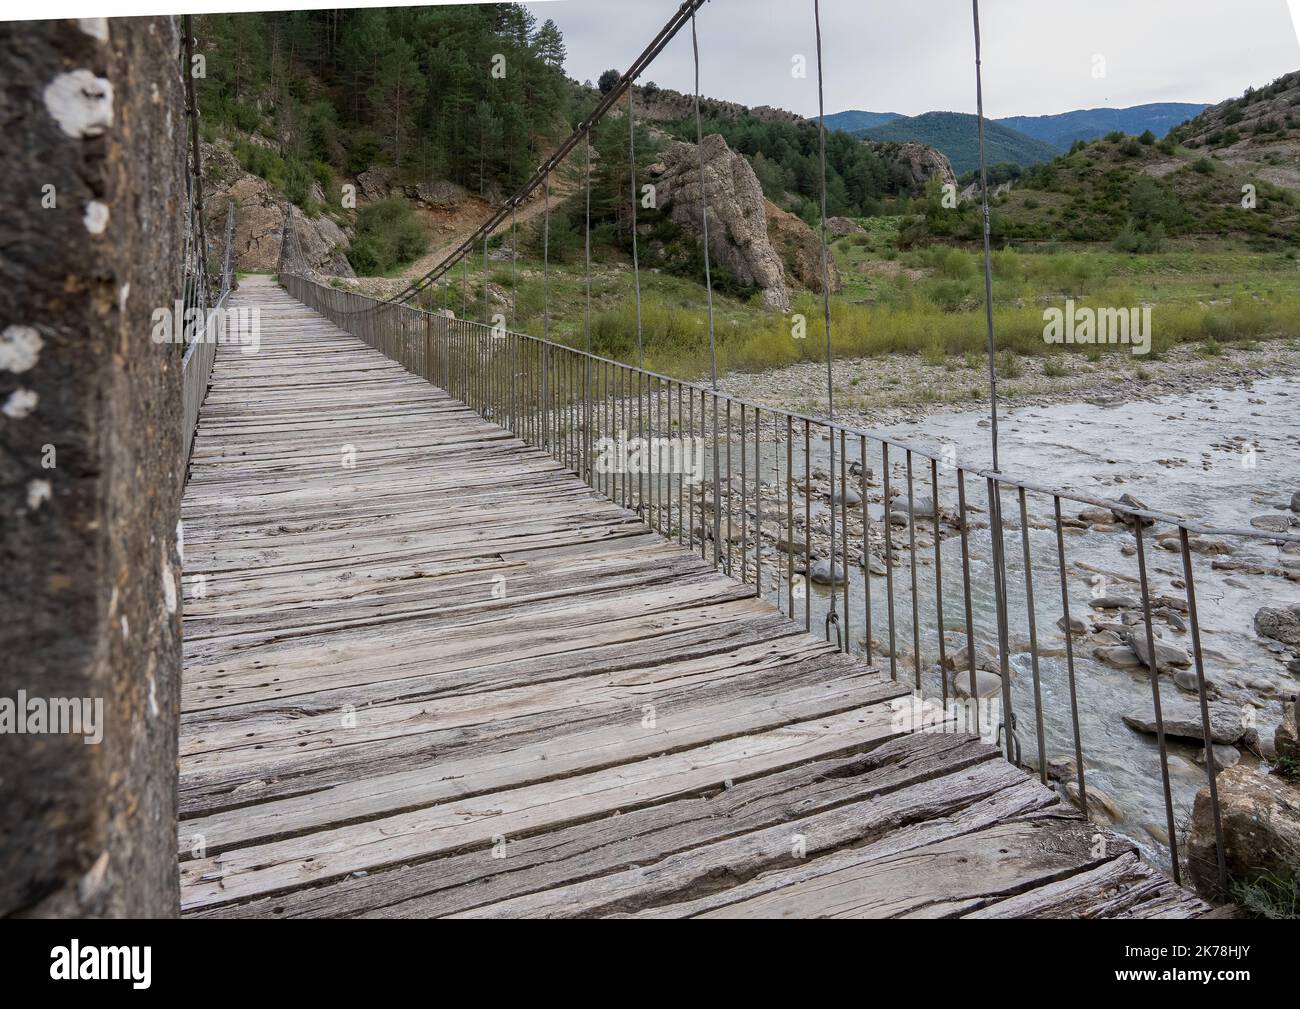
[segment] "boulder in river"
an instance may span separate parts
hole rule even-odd
[[[1069,622],[1069,630],[1072,635],[1081,635],[1086,633],[1088,629],[1087,623],[1080,618],[1071,616]],[[1056,626],[1064,632],[1066,629],[1066,618],[1063,616],[1056,621]]]
[[[871,575],[883,577],[887,575],[888,572],[883,560],[875,553],[871,553],[864,561],[863,555],[859,554],[857,559],[859,567],[867,567]]]
[[[842,566],[837,560],[833,565],[829,559],[818,559],[813,562],[810,575],[812,581],[817,584],[830,585],[842,585],[844,581],[844,571]]]
[[[1203,741],[1201,706],[1198,700],[1176,696],[1162,695],[1161,709],[1165,734],[1169,737]],[[1230,744],[1237,742],[1245,734],[1240,708],[1223,702],[1212,702],[1208,704],[1210,737],[1213,743]],[[1131,729],[1151,734],[1157,733],[1154,705],[1148,704],[1123,715],[1123,720]]]
[[[1255,528],[1270,532],[1288,532],[1294,523],[1293,517],[1284,513],[1270,513],[1250,518],[1250,525]]]
[[[1103,790],[1093,785],[1089,785],[1085,782],[1089,818],[1095,822],[1103,823],[1110,822],[1117,822],[1123,818],[1123,811],[1113,797]],[[1065,783],[1064,788],[1067,796],[1078,808],[1082,809],[1081,793],[1076,780],[1070,780]]]
[[[1185,650],[1176,646],[1166,644],[1157,639],[1154,642],[1156,666],[1157,672],[1168,672],[1177,668],[1188,668],[1192,662]],[[1128,632],[1126,639],[1130,647],[1144,666],[1151,668],[1152,664],[1148,650],[1148,645],[1145,629]]]
[[[1241,754],[1237,747],[1230,745],[1212,744],[1216,774],[1234,766],[1240,762]],[[1206,765],[1206,750],[1203,746],[1196,757],[1197,764]]]
[[[1118,499],[1118,503],[1130,509],[1141,511],[1147,510],[1147,505],[1126,492]],[[1115,522],[1131,526],[1135,523],[1135,517],[1126,511],[1112,510]],[[1143,518],[1139,521],[1144,528],[1154,524],[1154,520],[1147,518]]]
[[[1093,657],[1104,664],[1120,669],[1137,669],[1143,664],[1131,647],[1126,644],[1118,645],[1097,647],[1093,649]]]
[[[975,662],[976,668],[995,673],[1000,673],[1000,662],[997,650],[991,646],[977,641],[975,651]],[[968,672],[970,664],[970,659],[967,646],[963,643],[960,647],[953,651],[947,653],[944,664],[947,669],[959,672]],[[957,639],[964,641],[964,637]]]
[[[1300,647],[1300,603],[1287,607],[1264,607],[1257,611],[1254,618],[1255,629],[1259,635],[1276,640],[1294,647]]]
[[[1131,597],[1120,594],[1104,594],[1091,600],[1089,605],[1094,609],[1104,610],[1109,609],[1122,609],[1135,608],[1139,606],[1139,602]]]
[[[831,499],[834,504],[839,505],[842,499],[848,506],[853,507],[861,504],[861,496],[858,490],[854,488],[851,484],[843,488],[837,483],[832,490]]]
[[[1293,512],[1300,513],[1300,491],[1297,491],[1291,496],[1290,507]]]
[[[980,669],[976,673],[976,693],[979,698],[999,697],[1002,692],[1002,679],[999,674]],[[957,696],[967,698],[971,696],[969,675],[968,671],[964,674],[960,670],[953,675],[952,687]]]
[[[804,554],[807,549],[807,545],[805,541],[797,537],[786,534],[782,534],[777,539],[777,549],[782,552],[787,553]]]
[[[1178,688],[1193,694],[1198,694],[1199,690],[1199,683],[1197,675],[1195,671],[1189,668],[1180,670],[1174,674],[1174,682]],[[1213,685],[1213,681],[1206,680],[1207,692]]]

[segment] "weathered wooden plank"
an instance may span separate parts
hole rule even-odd
[[[179,846],[182,853],[191,847],[193,835],[203,835],[209,852],[217,853],[234,844],[258,843],[362,818],[370,818],[602,768],[682,750],[716,740],[771,730],[806,719],[860,708],[861,703],[898,695],[898,688],[867,674],[839,681],[806,684],[781,690],[751,691],[721,702],[696,706],[655,704],[653,725],[646,725],[645,705],[622,701],[620,710],[602,727],[552,737],[529,745],[512,744],[485,755],[443,757],[430,765],[395,773],[375,773],[360,780],[346,775],[330,787],[297,797],[265,802],[236,819],[220,814],[186,820],[179,825]],[[471,713],[474,718],[492,720],[506,717],[497,709],[492,714]],[[213,758],[223,760],[230,751],[220,751]]]
[[[1174,883],[1162,873],[1143,862],[1136,851],[1125,851],[1119,857],[1065,879],[990,904],[962,916],[971,918],[1180,918],[1205,916],[1211,909],[1209,905]]]
[[[221,856],[181,864],[182,909],[196,908],[285,890],[337,876],[474,846],[489,847],[494,838],[529,833],[698,790],[860,747],[897,735],[892,701],[791,725],[757,735],[747,735],[635,763],[387,817],[278,842],[228,852]]]
[[[863,753],[820,760],[701,793],[690,794],[580,824],[510,839],[503,858],[491,858],[481,849],[413,863],[271,897],[200,912],[207,915],[314,916],[325,913],[395,917],[427,917],[447,915],[545,889],[657,862],[677,852],[907,788],[919,781],[994,759],[997,754],[969,736],[950,734],[897,737]]]

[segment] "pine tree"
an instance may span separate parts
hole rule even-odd
[[[534,39],[533,49],[545,64],[558,69],[563,67],[567,54],[559,28],[554,21],[548,18],[538,31]]]

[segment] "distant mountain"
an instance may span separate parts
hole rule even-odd
[[[960,175],[978,168],[978,124],[976,115],[950,112],[930,112],[918,116],[898,118],[878,127],[854,131],[853,135],[864,139],[884,141],[916,141],[935,148],[947,156],[956,172]],[[988,164],[1013,163],[1023,167],[1052,160],[1060,152],[1051,145],[994,121],[985,121],[986,156]]]
[[[1207,106],[1202,103],[1152,103],[1122,109],[1100,108],[1073,111],[1054,115],[1009,117],[994,120],[1002,125],[1066,151],[1078,140],[1094,140],[1116,130],[1132,135],[1140,135],[1149,129],[1159,138],[1163,138],[1174,127],[1202,112]]]
[[[877,127],[897,119],[903,118],[902,114],[889,112],[875,112],[859,110],[849,110],[824,116],[827,129],[851,132]],[[816,117],[811,120],[816,123]]]

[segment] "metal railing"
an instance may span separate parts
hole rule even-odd
[[[186,348],[182,362],[183,406],[183,459],[188,461],[202,403],[206,395],[215,358],[217,344],[215,339],[195,339]],[[225,228],[222,268],[212,306],[208,308],[210,278],[202,277],[187,278],[187,289],[190,285],[195,289],[192,297],[187,295],[186,306],[197,308],[206,315],[217,315],[224,311],[230,293],[234,286],[233,255],[233,242],[235,219],[235,207],[233,199],[228,206]],[[206,321],[201,335],[208,336]]]
[[[340,290],[293,272],[280,277],[290,294],[395,361],[554,458],[604,497],[638,513],[646,526],[694,551],[794,619],[938,701],[970,729],[996,741],[1010,761],[1032,769],[1045,785],[1053,776],[1085,814],[1090,811],[1088,729],[1097,693],[1079,672],[1087,657],[1075,655],[1080,612],[1094,613],[1104,627],[1098,639],[1129,645],[1136,670],[1150,681],[1152,751],[1134,731],[1131,773],[1159,780],[1163,842],[1175,880],[1186,868],[1178,831],[1191,796],[1171,783],[1170,748],[1182,746],[1166,729],[1173,706],[1185,741],[1189,711],[1198,725],[1190,744],[1205,746],[1205,775],[1216,843],[1215,865],[1194,867],[1227,888],[1213,745],[1239,736],[1211,698],[1196,590],[1197,558],[1210,552],[1211,537],[1229,537],[1263,552],[1300,540],[1295,533],[1213,528],[1125,501],[1106,501],[968,467],[904,441],[768,407],[531,336]],[[1134,571],[1106,571],[1069,562],[1067,543],[1088,524],[1071,513],[1081,506],[1110,512],[1111,531],[1131,539],[1123,550]],[[1153,588],[1153,561],[1173,554],[1178,562],[1165,593]],[[1048,619],[1064,632],[1061,648],[1043,648],[1038,632]],[[1166,650],[1175,633],[1191,643],[1184,661]],[[836,523],[836,558],[824,549],[831,523]],[[825,470],[834,438],[839,472]]]

